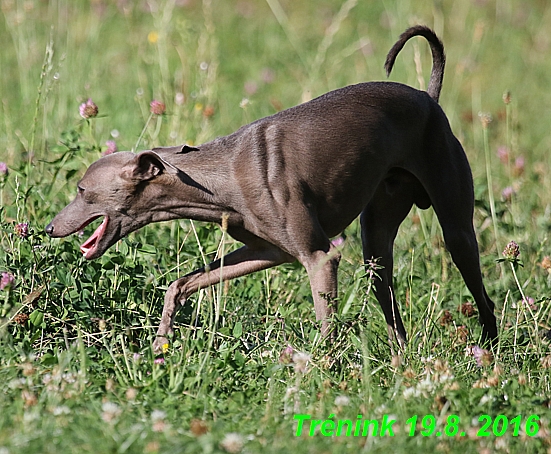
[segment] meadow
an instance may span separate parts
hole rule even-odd
[[[551,243],[551,194],[549,109],[551,105],[551,5],[542,0],[441,0],[432,2],[336,0],[111,0],[0,0],[0,449],[0,453],[335,453],[380,452],[551,453]],[[385,324],[372,287],[377,269],[364,269],[357,220],[343,234],[337,321],[341,332],[333,343],[321,341],[306,273],[298,264],[281,266],[196,293],[178,316],[176,335],[164,355],[156,356],[151,348],[167,287],[174,279],[239,246],[218,226],[183,220],[151,225],[120,241],[98,260],[86,262],[78,247],[98,224],[87,227],[84,234],[52,241],[42,229],[76,193],[76,183],[88,165],[107,152],[186,143],[198,144],[229,133],[247,123],[351,83],[385,79],[383,65],[387,52],[403,30],[417,22],[434,28],[445,44],[447,64],[440,102],[472,165],[476,193],[475,221],[486,288],[496,305],[500,338],[492,352],[481,347],[476,307],[446,249],[434,211],[414,209],[402,226],[395,244],[395,287],[410,342],[401,354],[389,346]],[[431,67],[430,51],[422,38],[410,41],[400,54],[390,79],[424,89]],[[98,107],[97,117],[83,118],[78,108],[89,99]],[[167,110],[160,115],[151,113],[151,101],[163,102]]]

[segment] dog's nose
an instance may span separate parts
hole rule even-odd
[[[45,232],[49,235],[51,236],[52,235],[54,231],[54,227],[52,223],[49,223],[45,228]]]

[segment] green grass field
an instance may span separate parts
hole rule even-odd
[[[551,104],[551,5],[541,0],[340,1],[240,0],[128,1],[0,0],[0,163],[0,216],[0,453],[333,453],[382,452],[551,453],[551,305],[551,195],[549,111]],[[78,234],[62,240],[47,239],[42,229],[74,195],[79,177],[114,141],[120,151],[186,143],[197,144],[231,132],[249,122],[347,84],[384,79],[383,60],[401,32],[416,22],[432,26],[443,40],[448,56],[441,103],[472,164],[476,195],[475,222],[486,286],[496,305],[500,340],[492,354],[478,349],[480,331],[472,298],[446,251],[434,212],[414,209],[400,230],[395,249],[395,288],[410,341],[402,356],[392,355],[382,314],[362,264],[358,223],[346,229],[339,278],[339,338],[329,345],[320,339],[306,273],[299,264],[277,267],[195,294],[177,318],[177,335],[163,358],[156,358],[150,347],[161,314],[164,292],[171,281],[237,246],[218,226],[184,220],[148,226],[124,239],[95,262],[82,259]],[[401,52],[391,79],[423,89],[431,67],[430,51],[423,39],[414,39]],[[78,106],[91,97],[100,115],[82,120]],[[512,240],[521,246],[517,260],[501,261],[503,249]],[[150,116],[151,100],[167,104],[164,116]]]

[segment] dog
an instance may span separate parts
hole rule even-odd
[[[364,263],[376,258],[382,267],[374,285],[389,330],[402,346],[408,340],[392,287],[393,245],[399,227],[414,204],[423,210],[433,206],[441,225],[446,246],[476,302],[484,341],[497,340],[497,331],[494,304],[487,294],[481,275],[478,246],[473,226],[474,193],[472,175],[464,150],[452,132],[446,116],[438,103],[444,73],[445,59],[443,44],[429,27],[415,26],[406,30],[389,52],[385,65],[388,76],[401,49],[414,36],[424,37],[430,46],[434,61],[427,92],[394,82],[368,82],[337,89],[310,101],[253,122],[226,136],[201,145],[156,148],[138,153],[120,152],[103,157],[90,166],[79,183],[77,197],[59,213],[44,230],[52,237],[63,237],[79,231],[99,217],[104,220],[80,249],[86,259],[96,259],[121,238],[149,223],[184,218],[222,224],[227,233],[244,245],[224,257],[173,282],[168,288],[154,346],[158,353],[173,334],[173,322],[178,308],[195,292],[217,283],[297,260],[306,268],[311,286],[316,318],[321,324],[321,336],[330,336],[335,332],[331,322],[337,298],[337,271],[341,255],[330,239],[339,234],[360,215]]]

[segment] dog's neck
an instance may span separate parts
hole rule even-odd
[[[222,139],[217,139],[186,153],[179,153],[168,151],[158,153],[161,157],[181,171],[179,175],[168,175],[156,184],[152,184],[150,190],[157,201],[159,210],[155,209],[157,213],[153,216],[155,221],[185,218],[203,221],[221,223],[223,216],[227,216],[230,223],[240,222],[240,217],[233,208],[236,194],[232,192],[231,176],[232,161],[231,150],[225,149],[218,144]]]

